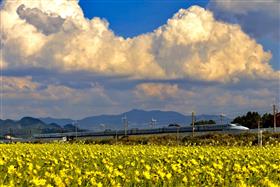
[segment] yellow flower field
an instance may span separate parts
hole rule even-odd
[[[107,186],[218,186],[280,186],[280,146],[254,147],[213,147],[209,146],[201,147],[185,147],[181,146],[175,147],[145,145],[147,146],[99,145],[67,144],[52,143],[54,144],[0,144],[0,186]]]

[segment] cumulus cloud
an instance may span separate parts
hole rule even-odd
[[[264,51],[261,45],[257,44],[256,41],[251,38],[242,31],[239,26],[216,21],[211,12],[205,10],[199,7],[192,7],[187,10],[181,9],[172,19],[168,20],[167,24],[156,31],[156,44],[154,48],[156,52],[158,61],[162,62],[167,66],[169,71],[171,70],[170,75],[175,77],[179,75],[183,77],[189,77],[195,79],[209,81],[217,81],[222,82],[239,81],[239,77],[248,77],[252,78],[263,77],[271,78],[277,76],[268,63],[271,57],[270,53]]]
[[[181,78],[195,80],[225,82],[237,82],[242,78],[257,79],[275,79],[279,77],[279,72],[274,71],[269,64],[271,53],[264,51],[261,45],[244,33],[238,25],[229,24],[215,20],[211,12],[197,6],[181,10],[168,20],[166,24],[152,32],[132,38],[125,38],[117,36],[109,29],[107,21],[96,17],[90,20],[85,18],[80,7],[76,1],[28,1],[18,0],[16,1],[5,1],[1,11],[1,21],[3,25],[3,32],[0,37],[3,42],[2,51],[6,69],[36,67],[57,70],[61,72],[78,71],[85,71],[108,76],[126,76],[132,79],[176,79]]]

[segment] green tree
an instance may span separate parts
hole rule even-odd
[[[262,126],[265,128],[273,127],[273,122],[274,118],[272,114],[268,113],[265,113],[262,117]]]
[[[262,119],[261,118],[261,117],[258,112],[254,112],[248,111],[246,115],[236,117],[232,122],[233,123],[237,123],[246,127],[251,128],[257,128],[258,126],[258,120]]]

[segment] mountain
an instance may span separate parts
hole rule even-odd
[[[75,126],[71,124],[67,124],[63,126],[64,129],[70,132],[72,132],[76,131],[76,126]],[[79,129],[79,131],[80,131],[80,130]]]
[[[147,111],[135,109],[121,114],[115,115],[107,115],[93,116],[82,119],[77,121],[78,127],[85,129],[94,130],[98,131],[108,129],[123,129],[124,125],[122,119],[125,115],[127,117],[128,123],[129,128],[150,128],[151,120],[152,119],[158,120],[156,122],[156,127],[162,127],[167,126],[172,123],[176,123],[183,126],[190,125],[192,120],[192,116],[187,116],[177,112],[171,111],[163,111],[157,110]],[[195,120],[208,120],[212,119],[218,123],[220,122],[220,116],[216,115],[198,115]],[[229,122],[229,119],[224,117],[224,122]]]
[[[0,120],[0,135],[2,136],[6,134],[11,134],[14,136],[26,137],[30,137],[32,134],[43,133],[53,133],[64,132],[68,132],[72,131],[73,127],[71,129],[68,127],[64,128],[59,125],[55,123],[53,123],[47,124],[40,120],[40,119],[29,117],[25,117],[17,121],[15,121],[10,119],[4,120]]]
[[[59,124],[57,125],[63,126],[67,124],[71,124],[75,121],[74,120],[65,118],[66,119],[61,119],[55,118],[48,117],[44,118],[39,118],[40,120],[47,124],[54,123]]]
[[[89,117],[79,120],[74,125],[74,120],[70,119],[43,118],[38,119],[30,117],[25,117],[18,121],[14,121],[9,119],[5,120],[0,120],[0,134],[14,133],[14,134],[27,136],[31,134],[37,133],[64,132],[72,132],[76,130],[76,124],[79,132],[83,129],[98,131],[102,131],[106,129],[124,129],[123,117],[126,116],[128,123],[128,129],[135,128],[151,128],[151,120],[154,119],[156,120],[156,127],[166,127],[170,124],[179,124],[182,126],[187,126],[191,124],[192,118],[190,115],[184,115],[180,113],[172,111],[163,111],[157,110],[147,111],[143,110],[133,109],[133,110],[123,113],[115,115],[105,115],[93,116]],[[220,115],[196,115],[196,121],[205,120],[213,120],[217,122],[215,123],[220,123]],[[229,118],[224,117],[223,123],[230,122]]]

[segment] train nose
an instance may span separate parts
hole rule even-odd
[[[249,128],[245,127],[241,127],[243,131],[244,130],[249,130]]]
[[[242,126],[233,126],[229,129],[236,130],[247,130],[245,131],[249,130],[249,128]]]

